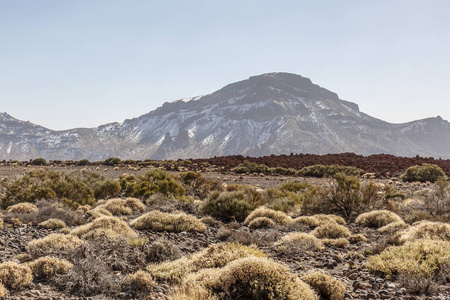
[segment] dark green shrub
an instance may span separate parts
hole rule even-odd
[[[299,182],[289,181],[280,186],[279,189],[282,191],[286,191],[293,192],[295,193],[304,191],[305,189],[309,189],[314,187],[311,184],[303,182]]]
[[[55,199],[60,200],[75,208],[79,205],[83,205],[87,204],[91,205],[95,204],[94,191],[84,183],[79,181],[67,174],[47,169],[40,169],[38,170],[32,170],[28,171],[23,175],[11,181],[1,183],[4,190],[3,196],[1,199],[1,206],[5,208],[11,205],[22,202],[34,202],[41,199],[51,200]]]
[[[234,218],[238,221],[243,221],[250,213],[250,212],[256,208],[256,207],[248,202],[249,198],[244,191],[224,192],[221,193],[217,191],[211,193],[208,197],[200,206],[200,212],[207,214],[215,218],[220,219],[224,221],[229,221]]]
[[[181,183],[177,182],[174,177],[171,176],[167,173],[161,170],[152,170],[141,176],[129,175],[122,175],[120,178],[121,189],[125,196],[140,198],[148,198],[154,194],[159,193],[171,198],[176,198],[180,199],[184,198],[186,190],[184,188]]]
[[[304,176],[317,177],[334,176],[338,173],[343,173],[350,176],[360,176],[365,173],[363,170],[352,166],[332,165],[326,165],[328,166],[320,165],[315,165],[311,166],[308,166],[301,169],[298,173]]]
[[[33,160],[29,163],[32,165],[46,166],[48,164],[46,160],[43,158],[38,158]]]
[[[69,176],[82,183],[89,187],[94,193],[94,197],[97,199],[104,199],[118,196],[121,190],[120,182],[116,179],[107,179],[99,174],[91,171],[83,170],[78,170],[70,173],[69,172]]]
[[[86,159],[83,159],[74,163],[78,166],[85,166],[90,164],[90,161]]]
[[[424,182],[428,181],[431,182],[435,182],[441,179],[447,180],[448,179],[446,175],[442,169],[438,166],[433,164],[426,164],[426,163],[420,166],[418,165],[410,167],[401,175],[402,180],[408,182],[417,181]]]
[[[181,182],[182,181],[186,187],[186,194],[202,199],[207,197],[210,192],[215,190],[220,191],[224,190],[220,181],[207,179],[202,176],[200,172],[187,172],[183,173],[180,173]]]
[[[111,157],[107,159],[104,162],[105,165],[111,166],[116,165],[121,163],[121,160],[119,158],[115,157]]]
[[[259,164],[252,162],[245,161],[245,162],[237,166],[237,167],[233,169],[234,171],[235,172],[239,174],[244,173],[268,173],[269,171],[269,167],[263,164]]]

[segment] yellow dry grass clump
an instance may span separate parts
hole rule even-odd
[[[383,234],[385,233],[392,234],[405,229],[409,228],[409,225],[407,224],[403,221],[396,221],[398,222],[393,222],[379,228],[378,231],[379,232]]]
[[[395,213],[391,211],[387,210],[376,210],[361,214],[356,218],[355,222],[359,225],[369,227],[373,227],[378,228],[394,222],[399,222],[403,221],[402,218]]]
[[[138,295],[146,294],[147,293],[151,291],[157,284],[156,282],[149,273],[141,270],[138,271],[132,274],[127,275],[124,282],[127,285],[132,289],[133,294]]]
[[[245,246],[238,243],[223,243],[213,245],[201,251],[174,261],[165,262],[158,264],[151,264],[147,266],[147,270],[157,279],[166,278],[178,280],[186,274],[196,272],[202,269],[219,268],[225,266],[230,262],[237,259],[251,256],[258,257],[266,257],[266,255],[261,251],[252,247]]]
[[[276,300],[318,300],[317,294],[304,282],[296,275],[290,272],[289,268],[268,258],[254,257],[246,257],[231,262],[225,266],[219,269],[205,270],[196,274],[191,274],[187,276],[186,281],[199,284],[203,286],[214,294],[219,295],[225,295],[231,299],[260,299],[263,294],[265,299]]]
[[[266,217],[260,217],[253,219],[248,225],[248,226],[250,229],[267,228],[271,228],[275,226],[275,222],[271,219]]]
[[[318,220],[320,224],[318,225],[323,225],[327,223],[333,222],[342,225],[346,225],[346,221],[341,217],[336,215],[330,214],[317,214],[313,216]]]
[[[327,274],[322,271],[313,271],[301,276],[301,279],[308,284],[325,299],[336,300],[343,300],[345,291],[345,286],[343,283]]]
[[[8,290],[4,287],[4,286],[0,281],[0,298],[2,298],[6,299],[7,297]]]
[[[55,219],[52,218],[38,224],[38,225],[44,228],[48,229],[52,229],[52,230],[56,229],[65,228],[66,226],[66,225],[63,220]]]
[[[408,242],[403,245],[390,247],[377,255],[369,257],[368,263],[366,264],[369,269],[373,271],[380,271],[389,276],[404,273],[416,276],[428,276],[446,266],[450,263],[450,241],[432,240],[416,240]]]
[[[168,295],[167,300],[219,300],[219,298],[214,296],[207,290],[203,287],[198,285],[189,284],[185,284],[176,288]]]
[[[183,212],[171,213],[164,213],[159,211],[153,210],[133,220],[130,224],[134,229],[141,230],[149,229],[155,231],[183,232],[184,231],[197,231],[202,232],[206,230],[206,226],[199,220],[195,216],[187,214]]]
[[[305,225],[309,227],[316,227],[320,225],[321,223],[318,218],[317,218],[314,216],[302,216],[295,218],[293,221],[294,224],[300,224]]]
[[[1,264],[0,265],[0,281],[6,288],[11,289],[17,289],[28,286],[32,282],[33,278],[31,269],[25,265],[20,265],[14,262],[6,262]]]
[[[321,240],[324,245],[329,246],[335,246],[333,247],[343,248],[349,245],[350,243],[348,239],[344,238],[325,238]]]
[[[321,250],[324,248],[323,244],[319,239],[312,235],[307,233],[299,232],[292,232],[282,237],[279,241],[274,244],[274,246],[278,247],[278,251],[281,251],[289,253],[304,251],[313,250]]]
[[[3,229],[4,223],[3,219],[0,218],[0,229]]]
[[[287,224],[292,223],[292,218],[287,215],[283,212],[274,210],[261,206],[250,213],[247,217],[244,222],[245,225],[249,225],[251,221],[252,221],[257,218],[261,217],[265,217],[270,219],[274,222],[279,225],[283,225]]]
[[[314,229],[311,233],[313,235],[318,238],[329,238],[333,239],[347,237],[351,235],[351,233],[348,229],[347,227],[338,224],[333,222],[329,222]]]
[[[145,212],[145,206],[139,199],[135,198],[131,198],[123,199],[119,198],[115,198],[107,201],[103,204],[97,207],[97,210],[101,208],[105,209],[114,215],[130,215],[134,212]]]
[[[38,211],[38,208],[33,204],[25,202],[21,203],[19,203],[8,207],[7,210],[8,212],[15,213],[23,214],[30,213]]]
[[[367,242],[367,239],[365,235],[363,234],[356,234],[352,235],[347,238],[350,243],[355,244],[359,242]]]
[[[441,222],[421,221],[416,223],[403,233],[400,238],[400,242],[413,241],[419,239],[428,239],[435,240],[450,241],[450,224]]]
[[[109,217],[113,216],[111,212],[101,207],[96,207],[96,208],[89,210],[85,213],[90,219],[91,220],[109,216]]]
[[[138,234],[131,229],[126,222],[116,217],[103,217],[96,219],[90,223],[76,227],[70,233],[82,239],[89,240],[95,239],[101,235],[105,235],[109,238],[114,239],[121,237],[124,237],[130,239],[134,239],[138,238]]]
[[[70,262],[64,259],[60,259],[53,257],[46,256],[37,259],[27,264],[31,268],[33,275],[37,278],[46,279],[57,274],[65,274],[74,266]]]
[[[34,257],[40,256],[40,253],[56,252],[64,250],[68,250],[69,251],[77,248],[85,242],[75,236],[62,234],[51,234],[41,239],[31,241],[27,246],[27,252]]]

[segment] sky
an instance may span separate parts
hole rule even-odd
[[[313,82],[338,94],[343,99],[357,103],[363,112],[388,122],[397,123],[438,116],[450,121],[450,1],[428,0],[346,0],[289,0],[220,0],[186,1],[160,0],[82,0],[72,1],[50,0],[0,0],[0,112],[6,112],[16,118],[56,130],[80,127],[91,127],[137,117],[155,109],[165,102],[211,93],[230,83],[246,79],[251,76],[272,72],[290,72],[310,78]]]

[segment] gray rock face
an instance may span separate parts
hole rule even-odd
[[[16,159],[25,160],[38,157],[61,160],[72,159],[100,160],[114,156],[122,158],[139,159],[151,158],[159,159],[195,158],[239,154],[257,156],[272,154],[303,153],[319,154],[349,152],[367,155],[381,153],[386,153],[403,156],[428,156],[450,158],[450,123],[439,117],[398,124],[388,123],[360,112],[357,104],[339,99],[338,95],[312,83],[308,78],[286,73],[268,73],[229,85],[211,94],[167,103],[155,110],[139,117],[119,123],[106,124],[95,128],[54,131],[26,122],[20,121],[4,113],[0,115],[0,159]]]

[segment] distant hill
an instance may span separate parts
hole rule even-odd
[[[122,123],[111,123],[94,128],[53,131],[31,123],[18,120],[5,113],[0,113],[0,159],[14,159],[25,160],[38,157],[56,160],[77,160],[85,158],[92,160],[102,160],[111,156],[134,159],[164,159],[195,158],[241,154],[251,156],[260,156],[272,154],[306,153],[319,154],[351,152],[366,155],[384,153],[402,156],[424,156],[450,158],[450,123],[439,117],[420,120],[402,124],[393,124],[372,117],[359,111],[358,105],[341,99],[334,93],[312,83],[310,79],[298,75],[286,73],[267,73],[228,85],[212,94],[165,103],[156,110]]]

